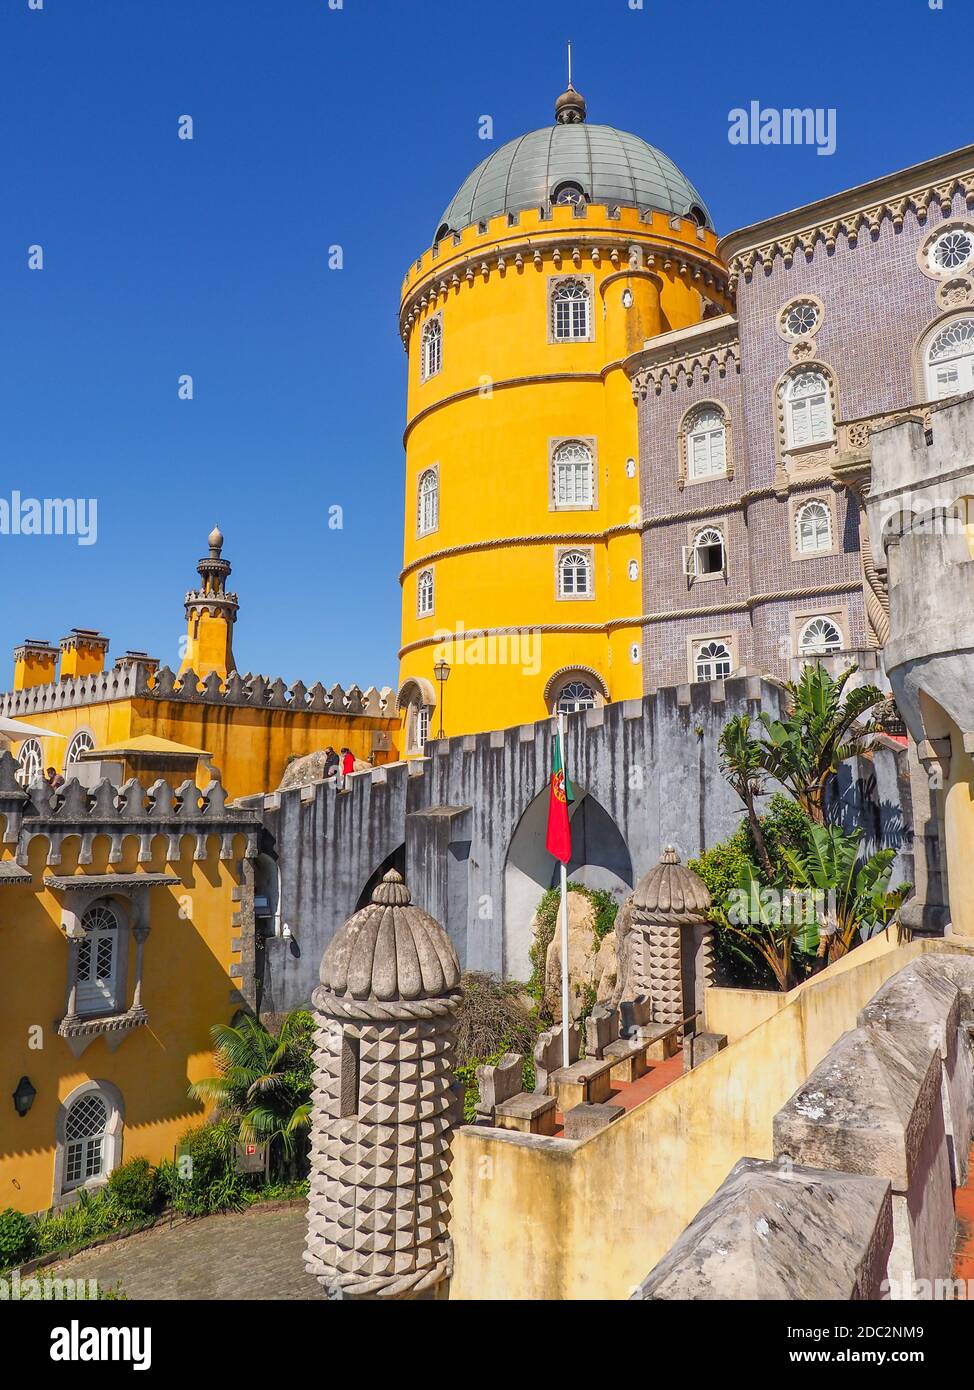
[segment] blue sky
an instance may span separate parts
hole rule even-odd
[[[550,122],[553,100],[564,85],[564,40],[575,40],[575,79],[593,119],[634,131],[666,151],[701,189],[721,233],[970,142],[968,85],[951,62],[970,45],[968,1],[824,0],[802,10],[775,0],[626,0],[451,0],[347,0],[335,11],[326,0],[83,0],[3,0],[0,25],[0,495],[97,498],[98,543],[80,547],[72,537],[0,536],[0,663],[24,635],[55,640],[74,626],[101,628],[116,654],[137,646],[176,666],[183,625],[182,598],[213,522],[223,527],[241,606],[234,647],[239,667],[311,682],[395,683],[399,620],[405,359],[397,333],[397,294],[407,262],[428,245],[442,210],[470,168],[506,140]],[[750,104],[836,108],[837,151],[823,158],[813,148],[737,147],[728,144],[728,112]],[[43,246],[44,270],[27,270],[27,247]],[[494,117],[494,143],[477,138],[481,115]],[[178,378],[193,376],[194,400],[178,400]],[[194,140],[177,139],[178,119],[193,116]],[[343,246],[344,269],[328,270],[328,248]],[[329,507],[343,507],[343,529],[328,528]]]

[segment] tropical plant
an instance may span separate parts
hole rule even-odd
[[[199,1216],[214,1212],[239,1209],[242,1204],[245,1181],[234,1169],[234,1149],[239,1133],[239,1121],[234,1117],[223,1117],[215,1123],[198,1125],[187,1131],[177,1144],[175,1162],[167,1161],[159,1165],[158,1180],[167,1193],[169,1201],[174,1210],[190,1215]]]
[[[797,982],[795,969],[797,952],[812,955],[818,943],[818,920],[805,910],[805,906],[792,892],[779,890],[762,882],[751,862],[745,859],[740,865],[737,883],[719,911],[723,929],[755,950],[771,971],[780,990],[787,991]]]
[[[308,1012],[297,1010],[284,1017],[276,1037],[254,1018],[246,1015],[235,1025],[217,1025],[211,1029],[219,1076],[199,1080],[189,1088],[190,1097],[215,1104],[223,1117],[236,1123],[241,1141],[269,1144],[272,1170],[282,1166],[291,1177],[305,1152],[307,1132],[310,1126],[314,1020]]]
[[[745,714],[730,719],[722,731],[719,740],[719,753],[722,773],[745,805],[749,828],[759,862],[769,878],[774,875],[756,806],[756,798],[766,790],[767,772],[765,765],[765,746],[751,735],[751,717]]]
[[[18,1264],[32,1255],[35,1247],[35,1226],[25,1214],[8,1207],[0,1213],[0,1269],[4,1269]]]
[[[819,956],[834,962],[853,948],[858,936],[863,939],[888,925],[900,908],[911,885],[903,884],[893,891],[888,888],[895,852],[890,849],[880,850],[863,860],[859,858],[861,831],[850,834],[835,826],[811,825],[810,830],[811,845],[804,853],[786,849],[784,855],[793,887],[814,895],[818,904]]]

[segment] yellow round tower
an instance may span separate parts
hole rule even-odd
[[[502,146],[471,173],[442,216],[431,248],[413,264],[403,283],[399,322],[408,357],[405,526],[400,687],[405,752],[418,753],[427,737],[477,732],[540,719],[559,706],[569,710],[642,695],[642,579],[636,408],[621,363],[647,339],[731,308],[710,216],[697,191],[668,158],[636,136],[587,122],[585,101],[571,86],[556,102],[555,123]]]

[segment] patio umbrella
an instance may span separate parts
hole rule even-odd
[[[17,741],[31,737],[50,737],[64,739],[67,735],[60,734],[45,728],[13,720],[0,716],[0,745],[12,741]]]

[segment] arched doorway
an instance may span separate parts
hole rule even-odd
[[[504,872],[503,969],[506,977],[527,981],[530,974],[529,952],[532,942],[532,920],[543,892],[559,883],[559,865],[545,847],[549,793],[547,786],[526,808],[517,826],[508,849]],[[570,815],[573,856],[568,868],[569,878],[590,888],[610,891],[620,903],[633,886],[632,860],[622,833],[603,806],[576,784]]]

